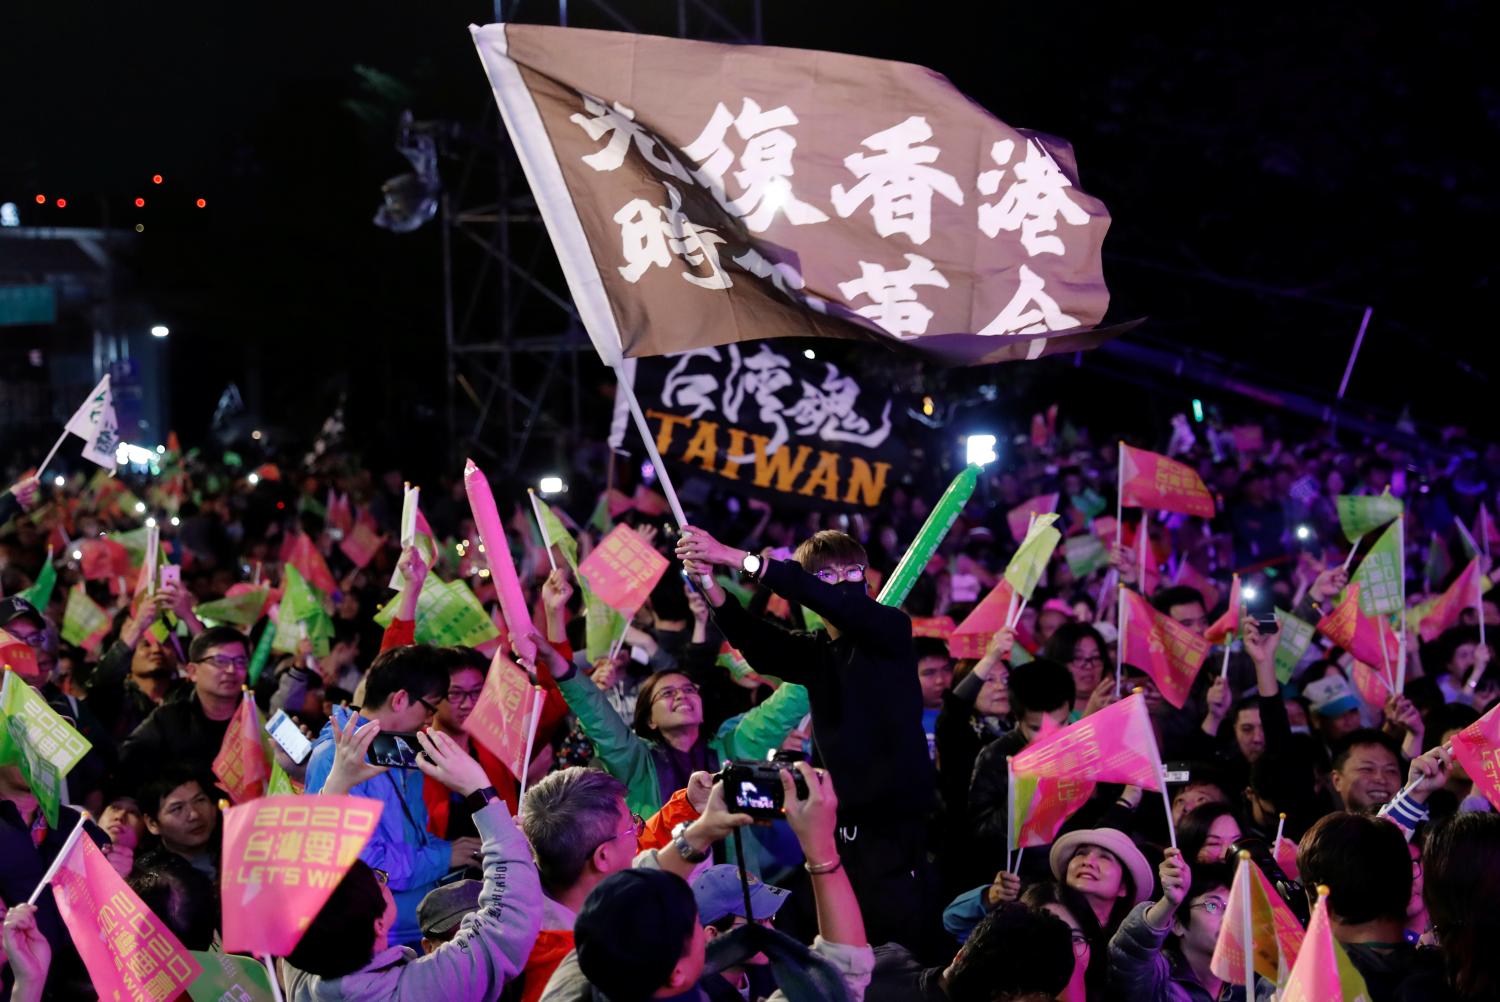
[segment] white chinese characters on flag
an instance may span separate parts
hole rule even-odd
[[[1096,329],[1108,305],[1099,254],[1110,217],[1101,202],[1081,190],[1071,148],[1061,140],[1012,128],[975,105],[938,74],[917,66],[844,55],[529,25],[500,24],[474,29],[476,44],[585,325],[606,362],[778,336],[822,336],[909,342],[952,362],[974,363],[1020,359],[1092,347],[1121,329]]]
[[[116,466],[116,454],[119,443],[118,426],[110,385],[110,377],[105,375],[83,403],[79,406],[66,425],[66,431],[83,439],[85,444],[82,453],[85,458],[112,471]]]

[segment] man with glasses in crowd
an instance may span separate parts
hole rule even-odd
[[[834,776],[839,804],[839,851],[859,899],[873,942],[895,941],[919,951],[933,932],[920,924],[935,913],[933,877],[926,853],[927,819],[934,805],[934,773],[922,724],[922,695],[917,673],[911,622],[902,610],[880,604],[869,594],[864,574],[869,560],[861,544],[846,533],[821,530],[799,546],[790,561],[773,560],[727,546],[697,527],[686,527],[676,549],[694,582],[703,582],[715,564],[740,571],[782,597],[817,612],[826,625],[820,632],[793,632],[749,613],[714,581],[705,590],[720,630],[754,668],[806,686],[812,713],[814,758]],[[811,894],[800,894],[794,900],[811,901]]]
[[[422,772],[414,768],[381,768],[361,762],[362,770],[348,793],[379,800],[384,806],[379,822],[360,857],[371,867],[385,872],[398,913],[390,935],[390,944],[418,947],[422,938],[416,910],[422,899],[451,871],[478,865],[480,840],[472,835],[449,840],[431,834]],[[364,701],[355,724],[373,723],[373,733],[402,734],[414,745],[413,734],[431,724],[450,686],[449,661],[443,650],[429,645],[406,645],[383,651],[372,664],[365,680]],[[305,791],[322,792],[334,767],[337,749],[335,738],[340,726],[337,716],[323,730],[309,759]]]
[[[184,699],[168,702],[153,710],[122,744],[120,752],[120,770],[128,789],[137,789],[166,764],[183,767],[203,776],[212,775],[212,763],[219,752],[228,726],[240,704],[249,660],[244,636],[234,627],[220,626],[205,630],[194,638],[188,650],[187,674],[194,690]]]

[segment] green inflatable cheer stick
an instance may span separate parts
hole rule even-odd
[[[955,477],[936,505],[913,542],[883,587],[877,599],[882,605],[899,606],[906,598],[934,552],[944,539],[958,516],[975,490],[981,466],[969,465]]]

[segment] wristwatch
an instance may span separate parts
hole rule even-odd
[[[741,569],[746,576],[753,578],[758,578],[763,566],[763,560],[759,555],[747,552],[741,562]]]
[[[710,849],[694,850],[686,838],[685,834],[691,823],[683,820],[672,831],[673,845],[682,859],[686,862],[692,864],[697,864],[708,858]]]
[[[493,801],[500,799],[497,790],[492,786],[486,786],[464,797],[464,806],[471,814],[480,811]]]

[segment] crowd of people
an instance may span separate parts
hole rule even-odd
[[[1488,572],[1488,517],[1500,492],[1500,447],[1454,459],[1375,443],[1342,443],[1328,430],[1299,442],[1177,434],[1171,446],[1215,494],[1214,518],[1125,510],[1125,534],[1146,546],[1059,547],[1013,628],[993,630],[981,657],[953,658],[943,638],[997,585],[1016,544],[1012,512],[1033,496],[1054,494],[1065,540],[1084,538],[1115,511],[1117,448],[1078,434],[1022,439],[982,480],[900,607],[875,601],[944,486],[915,477],[893,487],[885,509],[848,515],[790,510],[707,483],[684,528],[673,523],[649,478],[587,490],[583,471],[554,503],[585,554],[612,523],[627,523],[672,563],[609,651],[589,659],[586,585],[542,545],[519,485],[495,484],[536,633],[508,643],[545,695],[527,774],[518,777],[465,729],[491,670],[487,652],[415,642],[419,595],[429,575],[465,579],[488,610],[498,601],[457,475],[421,492],[437,552],[400,546],[403,478],[328,452],[306,464],[269,455],[254,471],[173,450],[154,473],[39,478],[18,470],[0,509],[0,629],[34,650],[40,671],[30,684],[93,745],[67,778],[68,803],[51,825],[17,765],[0,766],[0,897],[4,903],[5,991],[17,1000],[92,998],[88,975],[50,896],[25,904],[78,819],[115,869],[189,949],[210,950],[219,928],[223,795],[212,767],[248,685],[264,718],[283,710],[313,743],[305,759],[275,747],[277,764],[306,797],[352,793],[385,805],[368,845],[275,974],[288,1000],[583,999],[1157,1000],[1246,998],[1210,965],[1240,852],[1247,850],[1304,921],[1322,884],[1334,934],[1377,1001],[1500,997],[1500,959],[1482,945],[1500,931],[1500,816],[1451,754],[1451,740],[1500,700],[1493,639],[1500,611],[1487,595],[1433,640],[1408,630],[1402,691],[1371,701],[1347,654],[1319,636],[1286,672],[1271,609],[1316,624],[1347,588],[1352,566],[1334,498],[1390,492],[1403,502],[1407,605],[1440,593],[1473,558]],[[1142,690],[1167,777],[1164,791],[1101,783],[1046,848],[1028,848],[1012,867],[1010,759],[1046,733],[1099,712]],[[288,541],[306,537],[332,571],[331,636],[251,667],[269,618],[248,627],[203,621],[195,610],[247,581],[282,588]],[[1236,632],[1212,650],[1182,707],[1172,707],[1140,665],[1117,664],[1116,582],[1143,592],[1156,610],[1201,637],[1226,606],[1235,572],[1248,607]],[[77,543],[138,529],[149,514],[180,577],[136,590],[137,573],[85,559]],[[735,809],[721,772],[728,763],[770,763],[784,812],[764,820]],[[76,586],[113,616],[108,628],[74,644],[60,639],[65,607]],[[348,555],[329,509],[343,497],[382,540],[363,561]],[[415,769],[371,765],[368,753],[379,734],[418,735]],[[49,596],[25,598],[51,560],[58,576]]]

